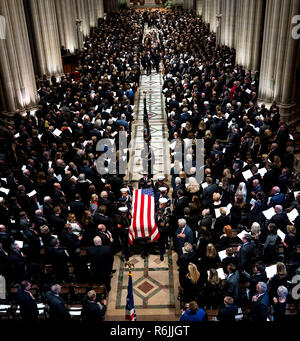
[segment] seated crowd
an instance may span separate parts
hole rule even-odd
[[[299,174],[295,174],[293,148],[288,146],[291,135],[288,126],[280,119],[279,108],[274,101],[268,110],[264,104],[258,106],[257,99],[259,76],[235,64],[235,51],[227,47],[217,46],[215,34],[210,33],[208,25],[203,24],[201,19],[190,13],[184,15],[165,13],[156,15],[156,23],[162,48],[164,82],[162,90],[165,96],[172,162],[172,213],[168,218],[172,236],[178,252],[179,277],[182,290],[181,298],[184,304],[191,302],[195,311],[195,301],[203,308],[220,308],[218,319],[223,320],[237,315],[238,305],[253,320],[265,320],[269,317],[277,320],[284,319],[286,298],[295,303],[291,295],[291,280],[300,264],[300,211]],[[200,138],[203,142],[204,156],[204,174],[202,182],[198,180],[197,158],[200,152],[195,145]],[[185,153],[182,160],[181,149],[184,144]]]
[[[276,321],[284,318],[287,301],[295,303],[291,296],[289,283],[299,267],[300,223],[299,213],[300,191],[299,175],[295,174],[293,150],[287,145],[290,138],[289,127],[280,120],[279,109],[274,101],[270,109],[257,105],[258,76],[235,65],[235,51],[226,47],[215,47],[215,36],[201,20],[188,12],[161,13],[152,11],[149,16],[133,11],[109,15],[105,23],[101,19],[79,53],[77,73],[57,79],[44,77],[40,84],[40,106],[35,115],[15,113],[15,130],[11,127],[5,137],[9,143],[5,161],[0,162],[1,187],[0,210],[0,273],[6,278],[7,288],[18,287],[17,294],[8,297],[19,305],[23,319],[36,319],[39,314],[38,300],[48,303],[50,319],[69,319],[70,313],[65,306],[66,301],[83,304],[82,316],[89,320],[102,320],[106,309],[106,301],[98,302],[97,294],[110,292],[113,273],[113,255],[121,250],[124,261],[135,251],[128,244],[128,232],[131,220],[132,186],[123,180],[124,174],[118,174],[118,163],[128,152],[119,148],[117,131],[125,131],[130,142],[134,100],[141,72],[140,63],[147,73],[156,67],[159,53],[163,62],[164,81],[162,90],[166,98],[166,110],[168,117],[169,140],[184,141],[187,146],[184,160],[178,160],[172,149],[171,189],[162,175],[153,180],[150,174],[145,173],[138,183],[138,188],[154,188],[156,204],[156,220],[160,235],[156,244],[162,261],[167,249],[173,248],[178,254],[180,297],[185,308],[181,320],[204,320],[210,309],[215,309],[218,320],[234,320],[240,309],[253,320],[265,320],[272,315]],[[204,178],[201,184],[197,179],[195,139],[204,139]],[[99,151],[96,144],[103,138],[113,140],[117,152],[116,162],[109,157],[110,145]],[[152,31],[143,42],[143,22],[151,22],[158,32]],[[112,162],[116,163],[116,174],[110,174],[108,169]],[[96,161],[100,156],[106,161],[100,170]]]

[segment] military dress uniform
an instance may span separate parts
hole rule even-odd
[[[122,248],[122,251],[125,257],[126,261],[130,260],[129,259],[130,254],[129,249],[129,240],[128,242],[129,229],[131,222],[131,216],[129,212],[128,213],[128,209],[125,205],[125,207],[119,207],[118,210],[118,214],[116,217],[116,230],[120,240]]]
[[[159,230],[160,236],[158,240],[158,244],[160,253],[160,258],[162,262],[163,260],[164,254],[167,248],[168,250],[169,246],[168,242],[169,232],[169,221],[170,209],[171,208],[168,207],[164,208],[160,208],[157,210],[156,217],[156,222],[158,230]]]

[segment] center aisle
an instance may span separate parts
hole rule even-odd
[[[141,77],[136,114],[132,127],[132,144],[130,152],[131,153],[126,180],[133,182],[133,186],[142,176],[141,174],[142,168],[141,151],[143,147],[144,139],[144,125],[143,121],[144,107],[144,93],[146,90],[146,100],[152,139],[151,137],[150,145],[153,150],[155,155],[154,176],[154,182],[158,175],[165,175],[166,179],[167,179],[170,173],[170,166],[169,147],[167,143],[167,120],[164,108],[164,100],[162,90],[163,81],[161,72],[157,73],[153,69],[150,76],[142,75]],[[144,36],[151,31],[158,31],[155,29],[148,30],[150,29],[145,28]]]
[[[159,255],[152,255],[146,256],[144,260],[140,255],[134,255],[129,259],[135,266],[133,273],[133,290],[137,321],[178,321],[180,313],[179,301],[177,300],[179,283],[177,265],[176,266],[177,254],[169,250],[165,255],[164,261],[160,261]],[[130,158],[126,180],[130,181],[137,188],[137,181],[142,177],[141,173],[142,169],[141,152],[143,147],[144,135],[143,136],[144,128],[143,118],[144,110],[144,92],[146,91],[146,100],[152,139],[150,144],[155,154],[155,162],[153,179],[156,181],[158,175],[164,174],[167,180],[170,173],[169,145],[167,142],[167,124],[166,115],[164,109],[164,100],[162,92],[162,74],[153,70],[150,76],[142,75],[140,85],[136,108],[135,119],[132,126],[132,138],[133,144],[130,149]],[[128,270],[125,265],[120,253],[114,257],[114,268],[117,270],[111,282],[111,290],[108,301],[108,307],[105,318],[106,321],[125,321],[125,310],[128,280]],[[144,36],[150,31],[146,26]]]

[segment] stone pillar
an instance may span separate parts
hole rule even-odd
[[[264,2],[263,0],[250,0],[248,1],[238,0],[236,7],[236,15],[235,32],[238,32],[235,37],[233,47],[236,47],[236,59],[237,63],[247,69],[254,71],[259,70],[262,39],[263,24]]]
[[[76,29],[76,13],[75,0],[55,0],[56,12],[57,17],[58,27],[60,42],[61,46],[63,46],[67,49],[72,53],[78,48],[78,39]]]
[[[95,0],[96,2],[97,15],[97,19],[99,18],[103,18],[104,16],[104,7],[103,0]]]
[[[39,72],[40,76],[45,74],[48,76],[62,76],[63,72],[61,53],[58,30],[56,13],[54,0],[30,0],[30,10],[33,20],[34,34],[37,51]]]
[[[119,4],[118,0],[103,0],[105,1],[105,5],[106,13],[115,12],[119,11],[118,10],[118,6]]]
[[[204,5],[202,10],[203,14],[203,19],[205,23],[209,23],[210,25],[210,30],[216,33],[217,28],[218,24],[217,18],[216,17],[218,13],[219,15],[221,8],[221,0],[205,0]]]
[[[88,7],[89,19],[89,26],[91,27],[95,27],[97,23],[97,16],[96,1],[94,0],[87,0]]]
[[[26,23],[25,13],[22,0],[0,0],[0,15],[5,16],[6,32],[5,39],[0,39],[0,68],[3,96],[4,101],[3,106],[3,110],[7,112],[13,112],[17,109],[23,110],[32,108],[36,105],[38,98],[32,58]]]
[[[194,0],[184,0],[183,4],[183,8],[187,10],[194,10]]]
[[[271,103],[274,99],[279,105],[280,109],[281,119],[288,121],[292,120],[291,116],[294,110],[296,103],[296,74],[297,56],[299,41],[292,38],[292,17],[300,13],[300,2],[297,0],[276,0],[278,1],[267,0],[266,8],[264,34],[262,52],[262,56],[260,72],[259,102]]]
[[[237,1],[235,0],[223,0],[221,1],[220,12],[222,13],[221,28],[221,44],[231,47],[234,47],[236,27],[236,7]]]
[[[76,4],[76,11],[77,19],[81,19],[82,21],[81,26],[81,30],[84,37],[88,37],[90,33],[90,25],[89,10],[88,1],[86,0],[75,0]]]
[[[287,121],[291,121],[291,115],[296,104],[296,71],[297,55],[299,40],[294,40],[291,34],[292,30],[292,17],[300,13],[300,4],[298,0],[276,0],[278,1],[267,0],[266,9],[264,34],[262,52],[262,56],[260,72],[260,82],[258,98],[260,102],[271,103],[274,99],[278,103],[280,108],[281,118]]]
[[[203,16],[204,4],[205,1],[203,0],[196,0],[196,12],[197,16]]]

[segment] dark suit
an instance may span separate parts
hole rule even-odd
[[[64,301],[60,296],[56,295],[51,291],[50,291],[46,293],[47,302],[49,306],[49,316],[51,320],[66,320],[70,318],[70,314],[68,312],[65,307]]]
[[[289,221],[286,213],[284,212],[276,214],[270,219],[270,221],[268,222],[276,224],[276,227],[281,229],[285,234],[286,232],[286,228],[289,223]]]
[[[175,240],[177,240],[177,244],[178,246],[177,248],[179,256],[180,254],[181,256],[183,252],[182,249],[184,246],[185,241],[186,242],[190,242],[188,243],[193,244],[194,240],[193,232],[189,226],[187,225],[186,225],[184,230],[183,233],[185,236],[185,238],[178,237],[178,234],[182,233],[182,228],[180,227],[179,226],[175,234]]]
[[[17,299],[20,306],[20,311],[21,315],[24,320],[36,320],[38,316],[38,310],[36,300],[32,298],[30,294],[22,289],[21,286],[18,288],[17,295]]]
[[[239,264],[239,270],[242,271],[246,270],[248,272],[252,270],[252,263],[255,246],[255,243],[252,239],[250,243],[246,243],[242,245],[240,250],[237,255]]]
[[[22,280],[26,279],[26,268],[27,262],[26,257],[21,255],[21,252],[11,252],[9,255],[9,260],[11,267],[11,271],[13,279],[20,283]]]
[[[203,207],[205,208],[209,208],[213,203],[213,193],[217,192],[218,188],[219,187],[215,184],[209,184],[203,191],[202,197],[203,203]]]
[[[282,193],[280,193],[271,197],[270,202],[268,206],[269,207],[275,207],[277,205],[283,205],[285,200],[285,195]]]
[[[232,274],[229,274],[227,278],[226,277],[225,288],[225,295],[234,298],[235,301],[235,303],[238,298],[239,286],[239,273],[240,272],[236,271]]]
[[[34,260],[38,260],[40,255],[40,248],[41,248],[39,235],[36,231],[30,228],[31,229],[28,229],[24,230],[24,252],[25,252],[27,256],[29,261]]]
[[[233,322],[235,321],[235,317],[238,313],[238,306],[234,305],[230,306],[225,306],[224,308],[220,309],[218,313],[217,318],[220,322]]]
[[[64,249],[60,248],[50,247],[48,247],[46,251],[46,257],[50,264],[52,264],[55,275],[57,280],[68,280],[69,278],[69,272],[67,264],[69,258]]]
[[[83,319],[89,322],[98,322],[103,321],[106,310],[106,306],[98,304],[98,302],[87,300],[89,299],[85,298],[82,303],[83,304],[82,315]]]
[[[70,212],[75,214],[76,218],[77,221],[81,221],[82,216],[85,209],[85,206],[83,202],[74,200],[76,201],[72,201],[69,206],[70,206]]]
[[[186,206],[187,208],[189,204],[189,200],[188,197],[184,196],[182,196],[175,201],[173,213],[177,218],[183,217],[184,214],[183,211]]]
[[[268,316],[268,312],[269,298],[267,291],[266,293],[260,296],[256,302],[252,302],[251,309],[251,317],[252,321],[266,321]]]
[[[62,219],[59,215],[55,215],[55,214],[51,216],[51,220],[50,221],[55,233],[56,234],[60,235],[62,232],[64,228],[65,224],[66,223],[64,219]]]
[[[107,291],[110,291],[110,275],[112,270],[113,262],[113,254],[110,246],[100,245],[102,246],[90,246],[87,251],[87,255],[88,259],[91,264],[91,270],[94,277],[97,282],[104,282],[106,286]]]

